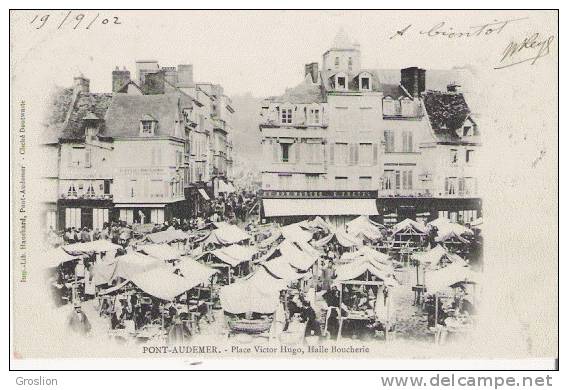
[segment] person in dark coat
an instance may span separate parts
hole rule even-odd
[[[91,325],[86,315],[82,310],[80,306],[76,306],[70,316],[68,321],[68,325],[71,330],[76,333],[83,334],[83,335],[88,334],[91,330]]]

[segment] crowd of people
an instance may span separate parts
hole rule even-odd
[[[374,275],[368,274],[364,283],[341,284],[335,280],[337,267],[345,264],[344,256],[358,249],[346,246],[333,239],[321,245],[315,243],[324,242],[336,228],[311,228],[312,238],[308,243],[317,254],[309,282],[292,282],[282,295],[280,308],[270,316],[260,315],[257,319],[269,319],[279,326],[284,334],[300,333],[306,337],[329,338],[350,337],[363,339],[379,337],[394,328],[382,312],[387,305],[387,299],[391,293],[390,288]],[[117,287],[117,291],[101,296],[92,278],[95,264],[105,258],[105,253],[83,255],[79,261],[65,263],[60,266],[54,282],[60,304],[74,303],[74,311],[69,323],[72,329],[88,332],[90,323],[81,309],[81,303],[99,297],[98,314],[109,322],[109,330],[138,332],[153,326],[168,332],[168,339],[183,340],[198,331],[202,321],[211,322],[213,308],[220,309],[218,295],[214,296],[213,288],[202,289],[196,297],[188,293],[166,302],[152,297],[132,285],[121,286],[109,285],[107,289]],[[63,245],[101,240],[106,240],[120,246],[113,255],[120,256],[139,249],[135,246],[148,234],[174,229],[189,233],[182,249],[189,253],[201,245],[200,251],[209,251],[207,245],[198,244],[193,233],[202,232],[206,235],[223,221],[232,225],[238,224],[251,235],[250,243],[261,257],[268,249],[258,245],[272,235],[266,231],[282,228],[275,224],[261,224],[248,216],[258,200],[254,193],[233,193],[211,201],[209,209],[204,215],[187,218],[172,218],[161,224],[147,224],[142,232],[138,226],[119,221],[106,222],[102,229],[68,228],[61,237]],[[428,327],[433,328],[439,325],[450,327],[463,322],[474,310],[471,302],[456,295],[452,304],[443,299],[436,302],[430,294],[423,304]],[[362,245],[390,255],[393,269],[400,267],[401,252],[384,246],[385,241],[392,240],[388,228],[384,228],[382,236],[375,240],[364,240]],[[232,283],[258,269],[256,264],[246,263],[246,272],[218,273],[213,284],[220,286]],[[419,244],[426,250],[436,245],[436,230],[432,229],[428,234],[419,236]],[[171,261],[173,273],[179,272],[175,261]],[[271,248],[280,245],[278,240]]]

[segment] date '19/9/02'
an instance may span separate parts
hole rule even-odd
[[[73,15],[72,11],[68,11],[65,15],[58,19],[57,16],[47,13],[43,15],[35,14],[30,23],[30,25],[34,26],[37,30],[45,28],[48,26],[57,24],[57,29],[70,28],[75,30],[83,27],[88,30],[95,25],[118,25],[122,24],[120,19],[116,16],[105,17],[98,13],[91,15],[84,13],[78,13]]]

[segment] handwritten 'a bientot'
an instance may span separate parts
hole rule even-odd
[[[448,27],[446,22],[444,21],[437,23],[428,29],[420,30],[418,34],[428,37],[441,37],[450,39],[461,38],[469,38],[483,36],[496,35],[501,33],[511,23],[527,19],[527,17],[521,18],[502,20],[495,20],[491,22],[470,26],[460,31],[450,26]],[[411,24],[395,32],[390,38],[391,39],[404,36],[408,32],[413,29],[413,25]]]

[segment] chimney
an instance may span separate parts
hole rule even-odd
[[[318,79],[318,63],[316,62],[311,62],[313,63],[306,64],[305,67],[305,76],[309,74],[311,75],[313,83],[317,83]]]
[[[452,93],[456,93],[460,92],[461,85],[459,85],[455,82],[452,82],[447,85],[447,92]]]
[[[177,80],[178,78],[177,86],[181,88],[188,88],[194,86],[193,73],[193,64],[180,64],[177,68]]]
[[[115,93],[117,92],[123,87],[130,81],[130,71],[129,71],[124,68],[122,69],[124,70],[119,70],[118,65],[112,73],[112,92]]]
[[[153,73],[157,72],[160,68],[159,67],[158,61],[154,60],[136,60],[136,72],[138,85],[142,87],[145,81],[145,75],[148,73]]]
[[[87,94],[90,90],[90,80],[86,78],[85,78],[82,74],[74,78],[74,91],[77,93],[82,92]]]
[[[426,70],[416,67],[408,67],[410,68],[401,69],[401,83],[404,88],[414,97],[420,97],[421,93],[425,92]]]
[[[144,81],[142,88],[144,94],[151,95],[164,94],[165,90],[165,76],[164,72],[160,70],[160,71],[152,73],[146,73]]]

